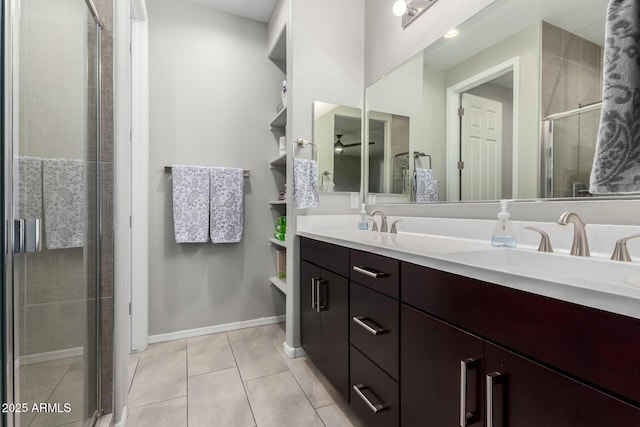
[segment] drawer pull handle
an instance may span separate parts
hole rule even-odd
[[[362,266],[357,266],[353,265],[353,270],[357,272],[373,278],[379,278],[383,277],[387,275],[386,273],[381,272]]]
[[[385,408],[383,404],[382,403],[375,405],[366,397],[362,391],[363,390],[369,387],[367,387],[361,384],[355,384],[357,385],[353,385],[353,389],[356,393],[367,405],[374,413],[378,413],[384,410]]]
[[[495,371],[486,375],[486,405],[487,403],[486,413],[487,427],[494,427],[494,420],[493,403],[494,397],[493,392],[494,388],[494,384],[497,383],[502,375],[500,372]]]
[[[473,418],[473,413],[467,413],[466,403],[467,385],[467,374],[469,367],[474,363],[474,359],[470,358],[464,359],[466,360],[461,360],[460,365],[460,427],[466,427],[468,419]]]
[[[359,316],[355,316],[351,318],[355,323],[365,329],[365,330],[373,335],[378,335],[383,333],[386,332],[383,328],[376,326],[376,328],[374,328],[364,323],[364,320],[367,320],[367,318]]]

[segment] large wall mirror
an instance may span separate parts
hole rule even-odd
[[[442,201],[468,201],[510,199],[589,197],[588,187],[599,122],[602,87],[602,64],[607,0],[498,0],[458,28],[458,37],[440,39],[366,89],[366,139],[375,143],[364,148],[369,157],[366,186],[369,192],[384,195],[383,202]],[[378,120],[381,115],[406,118],[407,134],[399,133],[397,138],[407,141],[408,161],[404,164],[410,183],[396,187],[392,178],[399,162],[394,151],[386,151],[381,159],[374,136],[380,133]],[[373,176],[372,168],[386,171],[389,181],[385,183]]]
[[[316,145],[318,166],[318,188],[324,192],[360,192],[360,187],[362,152],[362,110],[359,108],[318,101],[314,101],[313,106],[313,140]]]

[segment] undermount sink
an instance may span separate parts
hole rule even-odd
[[[606,289],[610,292],[617,293],[621,292],[628,294],[630,290],[636,290],[640,298],[640,263],[631,263],[617,262],[591,257],[580,257],[554,253],[546,253],[517,249],[490,248],[485,250],[451,254],[448,258],[452,261],[483,268],[575,286],[590,288]]]

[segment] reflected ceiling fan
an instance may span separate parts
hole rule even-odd
[[[342,134],[336,134],[337,140],[335,144],[334,145],[334,151],[339,154],[342,154],[345,148],[346,148],[363,145],[361,143],[343,144],[341,141],[341,137],[345,135]],[[372,141],[368,143],[370,144],[368,145],[372,145],[376,143]]]

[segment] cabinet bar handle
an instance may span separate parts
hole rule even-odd
[[[367,405],[374,413],[377,413],[381,411],[385,408],[383,404],[379,404],[375,405],[360,391],[368,387],[361,384],[355,384],[357,385],[353,385],[353,389],[356,393]]]
[[[317,278],[311,278],[311,309],[315,309],[316,307],[316,292],[315,288],[316,286],[316,282]]]
[[[381,272],[362,266],[357,266],[353,265],[353,270],[357,272],[368,276],[374,278],[380,278],[386,276],[386,273]]]
[[[365,317],[357,316],[353,316],[352,319],[355,323],[365,329],[365,330],[373,335],[377,335],[381,334],[386,331],[381,327],[373,328],[362,321],[366,319]]]
[[[317,278],[316,283],[316,310],[318,313],[326,308],[326,306],[321,304],[321,285],[327,281],[320,278]]]
[[[493,393],[494,385],[498,378],[502,375],[500,372],[495,371],[486,375],[486,401],[487,405],[486,412],[486,417],[487,423],[486,427],[494,427],[493,401]]]
[[[469,365],[475,361],[471,358],[464,359],[466,360],[461,360],[460,365],[460,427],[466,427],[468,419],[473,417],[473,413],[467,413],[466,405],[467,383],[467,373]]]

